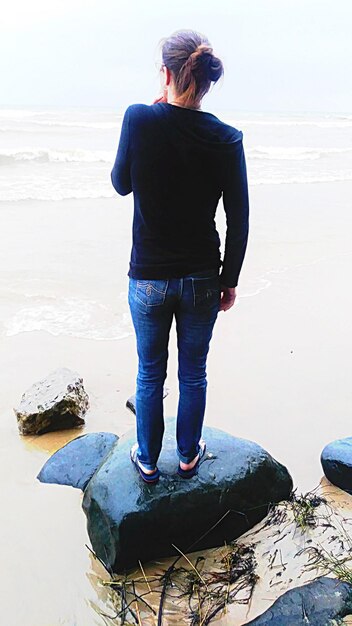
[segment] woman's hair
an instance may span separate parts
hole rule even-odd
[[[162,62],[170,71],[174,79],[175,91],[179,101],[184,107],[199,106],[200,102],[203,97],[209,90],[212,82],[217,82],[224,72],[223,64],[220,59],[214,56],[212,47],[208,39],[201,33],[191,30],[177,30],[168,37],[164,38],[160,41],[161,46]]]

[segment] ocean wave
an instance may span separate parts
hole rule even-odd
[[[102,199],[115,197],[116,193],[115,190],[106,185],[96,186],[96,187],[77,189],[72,189],[63,187],[56,189],[55,188],[41,189],[36,190],[19,188],[11,190],[2,191],[1,194],[0,203],[3,202],[36,201],[54,201],[87,199]]]
[[[257,146],[252,148],[248,148],[246,152],[247,156],[252,159],[284,160],[316,160],[325,156],[337,154],[352,153],[352,148],[324,148],[296,147],[292,146],[288,147],[278,146],[280,147],[268,146]]]
[[[74,189],[63,186],[60,188],[50,188],[34,190],[18,187],[2,191],[0,201],[0,205],[6,202],[14,203],[24,201],[51,201],[55,202],[69,200],[101,200],[114,198],[116,194],[115,190],[107,184],[103,184]],[[248,171],[248,186],[267,185],[324,183],[333,182],[346,182],[352,180],[352,170],[351,172],[333,173],[311,173],[293,174],[279,173],[254,174]]]
[[[72,128],[72,127],[89,129],[106,130],[110,130],[118,128],[121,126],[121,122],[94,122],[72,121],[46,120],[32,120],[31,123],[35,125],[53,127],[65,127]]]
[[[34,193],[23,191],[13,194],[2,194],[0,201],[0,205],[5,202],[9,202],[14,203],[24,201],[51,201],[55,202],[69,200],[101,200],[113,198],[117,195],[115,191],[93,189],[71,190],[61,189],[63,190],[49,190],[45,193],[39,191]],[[302,175],[282,176],[278,175],[272,176],[249,176],[248,181],[249,186],[265,185],[298,184],[323,183],[334,182],[347,182],[352,180],[352,171],[350,174],[312,175]]]
[[[313,183],[338,182],[352,181],[352,172],[348,172],[346,173],[318,174],[284,175],[279,175],[260,177],[261,176],[254,177],[254,176],[249,179],[249,185],[281,184],[290,184]]]
[[[348,128],[352,127],[352,117],[345,116],[324,118],[313,118],[297,119],[290,117],[280,119],[276,118],[263,118],[257,119],[249,117],[239,117],[233,118],[235,117],[224,117],[224,121],[238,128],[244,127],[244,131],[252,126],[292,127],[314,127],[328,129]]]
[[[27,133],[51,131],[55,131],[55,128],[60,129],[66,128],[71,130],[75,128],[85,130],[117,130],[121,128],[122,116],[117,116],[116,122],[108,121],[95,122],[76,120],[78,121],[60,120],[45,120],[31,119],[24,117],[18,120],[12,119],[5,119],[3,122],[0,115],[0,132],[22,132]],[[219,114],[219,118],[237,128],[243,126],[245,131],[253,126],[292,127],[314,127],[326,129],[342,129],[352,127],[352,117],[345,116],[323,119],[299,119],[285,118],[281,119],[269,118],[265,119],[245,118],[230,118]]]
[[[0,165],[10,165],[15,162],[31,162],[52,163],[79,162],[86,163],[103,162],[112,164],[115,156],[114,151],[98,150],[85,150],[81,149],[63,150],[54,150],[43,148],[24,148],[15,150],[0,150]]]
[[[44,303],[42,297],[42,301],[28,306],[22,307],[4,323],[4,331],[6,336],[13,336],[23,332],[45,331],[55,336],[61,335],[100,340],[113,340],[125,338],[133,334],[133,330],[129,314],[125,311],[118,315],[103,304],[92,300],[81,300],[77,298],[59,298],[54,302]]]
[[[115,151],[74,149],[70,150],[55,150],[44,148],[24,148],[15,150],[0,150],[0,165],[10,165],[17,162],[63,163],[68,163],[72,162],[81,163],[109,163],[112,165],[116,155]],[[286,160],[316,160],[324,156],[348,153],[352,153],[352,148],[325,148],[269,146],[258,145],[252,148],[247,148],[246,153],[249,159]]]
[[[45,121],[29,120],[29,125],[23,126],[21,125],[22,121],[11,120],[13,125],[6,125],[2,124],[0,127],[0,132],[22,132],[33,133],[41,130],[45,131],[46,126],[50,131],[55,130],[55,127],[62,128],[70,128],[104,130],[115,130],[121,128],[121,123],[103,122],[75,122]],[[17,128],[15,125],[16,122]]]
[[[58,129],[68,128],[72,130],[73,128],[82,129],[109,130],[116,130],[121,129],[121,123],[99,122],[86,123],[80,122],[79,123],[73,122],[50,122],[52,121],[44,122],[34,121],[30,120],[26,125],[22,125],[20,121],[16,122],[11,120],[13,125],[0,124],[0,133],[19,133],[37,134],[39,133],[44,135],[47,133],[55,132],[55,127]]]
[[[123,115],[114,111],[103,113],[98,110],[96,112],[74,111],[67,110],[61,111],[41,111],[18,109],[0,109],[0,131],[12,131],[17,130],[22,132],[27,130],[33,132],[38,126],[52,128],[56,127],[77,128],[99,130],[110,130],[118,128],[121,126]],[[105,115],[105,120],[100,118]]]

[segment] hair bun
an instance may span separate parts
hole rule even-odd
[[[216,82],[221,76],[223,72],[223,66],[221,60],[213,55],[213,49],[210,45],[204,44],[200,44],[197,48],[192,54],[193,60],[200,60],[207,63],[207,71],[209,80]]]
[[[218,81],[221,76],[222,76],[223,72],[223,65],[220,59],[219,58],[212,55],[211,61],[209,65],[209,76],[211,81]]]
[[[202,55],[213,55],[213,49],[210,45],[204,44],[200,44],[197,48],[195,52],[192,54]]]

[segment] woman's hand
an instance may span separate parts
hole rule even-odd
[[[221,285],[221,298],[220,302],[219,311],[226,311],[231,308],[234,304],[237,296],[237,292],[236,291],[237,287],[232,288]]]
[[[160,96],[153,101],[152,104],[153,104],[160,102],[167,102],[166,96],[162,95]]]
[[[167,102],[167,90],[163,90],[163,93],[158,97],[154,100],[152,104],[154,104],[158,102]]]

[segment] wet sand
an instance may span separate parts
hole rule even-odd
[[[215,329],[208,361],[208,398],[206,423],[257,442],[288,467],[298,491],[312,490],[321,480],[320,453],[324,445],[334,439],[351,435],[350,424],[352,393],[350,382],[350,362],[352,299],[350,286],[352,275],[350,236],[352,219],[349,203],[352,189],[351,183],[323,183],[306,185],[265,185],[251,188],[251,234],[235,307],[225,314],[221,313]],[[134,425],[134,418],[125,407],[126,398],[133,393],[136,369],[134,336],[116,340],[99,340],[51,334],[42,330],[1,337],[0,369],[2,382],[0,400],[2,513],[0,535],[2,562],[1,589],[2,593],[1,618],[6,626],[89,626],[103,623],[89,603],[99,602],[96,586],[89,581],[93,563],[85,545],[88,541],[80,492],[71,488],[38,484],[36,475],[49,455],[70,439],[84,432],[111,431],[121,434]],[[84,430],[24,438],[18,435],[13,406],[18,405],[23,390],[60,365],[76,369],[82,376],[92,403]],[[19,249],[29,244],[19,225],[21,219],[7,214],[1,272],[6,272],[6,247]],[[168,381],[170,394],[165,401],[165,415],[175,415],[177,395],[175,332],[171,333]],[[108,241],[109,254],[118,262],[129,243],[124,240],[114,252],[112,232]],[[103,254],[100,265],[95,263],[94,281],[101,275],[107,283],[110,279]],[[84,217],[84,202],[71,202],[77,222]],[[70,203],[56,203],[64,222],[70,219]],[[112,215],[117,205],[116,201],[105,200],[105,215]],[[243,624],[244,613],[228,622],[225,617],[218,623]],[[66,246],[63,268],[70,267],[70,253]],[[97,233],[99,247],[104,246],[105,233]],[[246,621],[257,614],[253,603]],[[124,283],[124,267],[118,280]],[[266,607],[273,600],[265,597]]]

